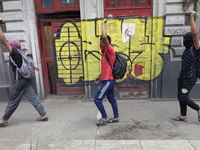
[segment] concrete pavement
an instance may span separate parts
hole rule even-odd
[[[57,96],[48,96],[42,103],[45,108],[49,118],[49,122],[39,122],[35,121],[39,116],[38,114],[31,104],[27,101],[22,101],[17,109],[8,122],[8,126],[4,128],[0,128],[0,150],[28,150],[32,147],[33,150],[37,149],[40,150],[107,150],[158,150],[200,150],[200,126],[197,119],[197,112],[189,108],[188,109],[188,122],[173,121],[171,118],[179,115],[179,108],[178,101],[161,101],[139,100],[118,100],[120,119],[120,123],[114,123],[103,126],[97,127],[95,123],[98,111],[93,101],[86,101],[79,97]],[[113,117],[111,107],[108,101],[103,101],[109,117]],[[3,116],[7,102],[5,101],[0,101],[0,115]],[[200,105],[200,100],[195,102]]]

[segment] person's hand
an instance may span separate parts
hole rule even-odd
[[[1,17],[0,19],[0,23],[3,23],[3,19]]]
[[[99,76],[95,79],[95,83],[98,84],[100,80],[100,76]]]
[[[99,76],[95,79],[95,83],[98,84],[100,80]]]
[[[107,19],[105,17],[102,22],[102,23],[106,23],[107,21]]]
[[[195,16],[196,14],[196,12],[194,11],[192,11],[190,16],[191,18]]]

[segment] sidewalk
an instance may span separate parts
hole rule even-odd
[[[98,111],[93,101],[75,100],[70,100],[69,97],[61,96],[49,96],[42,103],[45,108],[49,118],[49,122],[39,122],[35,121],[39,116],[38,114],[31,104],[27,101],[22,101],[17,109],[8,122],[8,126],[4,128],[0,128],[0,150],[30,150],[31,144],[33,150],[37,149],[40,150],[131,150],[200,150],[200,126],[197,117],[197,112],[189,108],[188,109],[188,122],[173,121],[171,118],[179,115],[179,106],[178,101],[161,101],[139,100],[118,100],[120,119],[120,123],[113,123],[103,126],[97,127],[95,123],[97,118]],[[103,101],[109,117],[113,117],[111,107],[108,101]],[[3,116],[7,101],[0,101],[0,115]],[[196,101],[199,105],[200,105],[200,101]]]

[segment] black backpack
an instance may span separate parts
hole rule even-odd
[[[115,79],[122,79],[124,76],[126,72],[127,66],[127,61],[123,56],[118,53],[115,53],[116,57],[114,64],[114,67],[112,66],[110,62],[106,52],[105,53],[105,57],[108,62],[109,62],[110,66],[112,69],[112,73]]]

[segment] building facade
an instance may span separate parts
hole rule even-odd
[[[184,34],[190,31],[190,11],[195,10],[199,15],[199,2],[195,1],[191,1],[189,8],[183,11],[183,0],[33,0],[1,0],[1,10],[0,14],[4,21],[2,27],[5,31],[7,39],[15,38],[20,40],[24,51],[31,54],[36,64],[40,71],[36,73],[36,77],[33,83],[35,90],[40,98],[43,99],[48,95],[52,94],[61,95],[85,95],[85,99],[93,99],[98,87],[94,82],[95,79],[100,72],[101,66],[101,54],[99,46],[99,39],[101,35],[101,21],[105,16],[108,21],[106,25],[107,33],[111,38],[115,51],[122,54],[127,60],[128,64],[126,73],[123,79],[116,80],[115,93],[117,99],[137,99],[168,100],[177,99],[177,79],[179,75],[181,64],[181,56],[184,50],[183,43],[183,38]],[[8,64],[8,53],[2,46],[1,51],[1,73],[0,92],[9,95],[9,91],[11,84],[10,70]],[[191,98],[199,99],[200,95],[198,91],[200,82],[198,81],[191,93]],[[197,14],[196,20],[199,30],[199,19]]]

